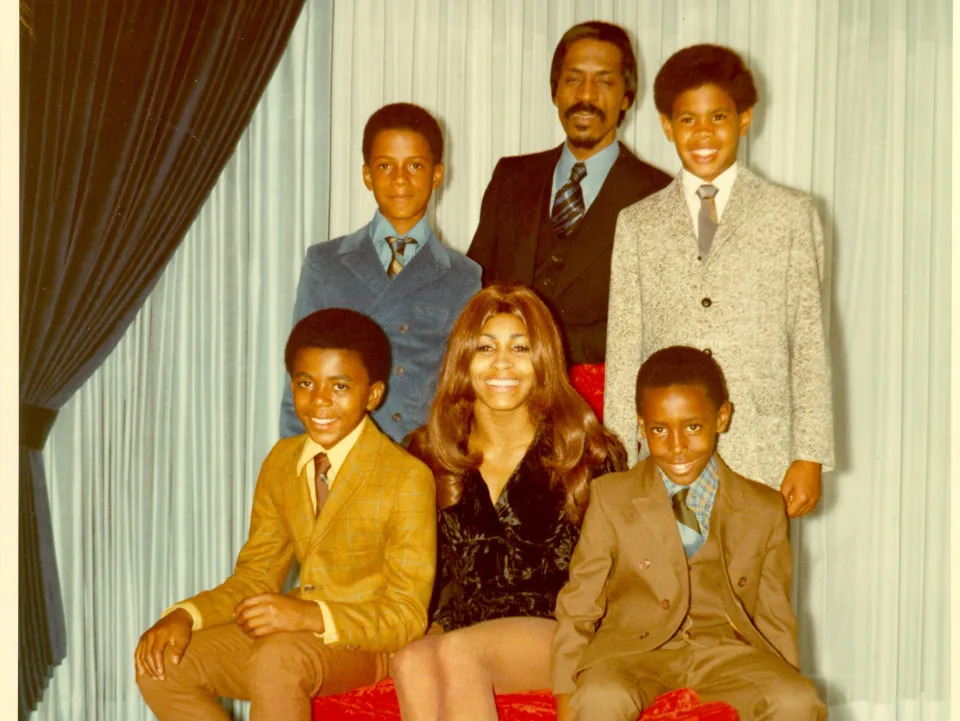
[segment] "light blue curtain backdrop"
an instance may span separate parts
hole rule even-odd
[[[830,705],[831,719],[945,721],[949,717],[948,428],[951,174],[951,2],[939,0],[427,0],[308,0],[300,25],[245,138],[164,278],[112,357],[63,410],[46,449],[57,548],[65,594],[70,650],[36,716],[45,719],[148,719],[133,682],[132,653],[137,637],[169,603],[223,580],[245,536],[256,470],[274,440],[282,379],[282,347],[289,328],[296,279],[306,245],[350,231],[368,221],[375,206],[362,183],[360,142],[364,121],[382,103],[405,100],[420,103],[440,117],[447,137],[447,180],[432,202],[431,217],[446,243],[465,251],[476,226],[482,194],[499,156],[540,150],[561,143],[562,133],[549,93],[549,63],[555,43],[570,24],[595,17],[618,22],[633,34],[641,65],[641,94],[619,135],[638,155],[674,174],[680,168],[675,152],[663,137],[650,95],[654,73],[673,51],[696,42],[719,42],[739,51],[755,71],[761,98],[740,159],[765,177],[815,195],[827,231],[829,313],[839,468],[826,476],[820,509],[791,529],[798,563],[796,590],[803,664]]]

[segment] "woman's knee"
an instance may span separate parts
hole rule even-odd
[[[410,679],[420,678],[424,674],[435,670],[437,653],[436,648],[440,636],[432,638],[428,636],[408,644],[393,655],[390,662],[391,672],[397,684],[401,684]]]

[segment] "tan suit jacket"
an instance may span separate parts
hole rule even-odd
[[[623,441],[632,464],[636,459],[637,417],[635,406],[635,383],[640,364],[656,350],[678,344],[710,349],[724,371],[734,411],[729,432],[721,436],[719,450],[737,471],[778,490],[790,462],[801,459],[818,462],[829,468],[834,464],[830,377],[821,300],[824,265],[822,228],[810,196],[763,180],[741,165],[706,262],[697,261],[698,245],[679,176],[664,189],[623,210],[618,219],[613,248],[609,302],[604,421]]]
[[[676,633],[688,613],[690,597],[688,564],[666,490],[653,460],[648,458],[628,471],[606,475],[594,481],[579,541],[571,560],[569,581],[558,596],[556,611],[558,626],[552,650],[552,675],[555,694],[574,692],[576,672],[605,659],[657,649]],[[766,650],[798,669],[795,616],[789,600],[792,566],[783,501],[777,492],[737,475],[718,457],[720,480],[710,520],[709,534],[719,538],[721,559],[726,569],[726,582],[715,591],[721,595],[727,618],[743,639],[756,648]]]
[[[248,540],[240,551],[233,574],[223,584],[188,599],[200,614],[202,628],[233,622],[234,605],[247,596],[280,590],[295,556],[300,564],[300,587],[292,593],[303,599],[326,602],[339,635],[334,647],[393,652],[424,633],[435,570],[436,546],[436,509],[434,477],[426,466],[395,444],[369,421],[341,466],[319,518],[315,518],[305,474],[297,476],[296,467],[306,435],[279,440],[263,463],[254,497]]]

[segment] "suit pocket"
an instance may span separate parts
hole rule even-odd
[[[738,558],[728,564],[728,576],[735,595],[739,598],[744,609],[752,619],[755,612],[760,579],[762,571],[763,555],[752,556],[754,557]]]

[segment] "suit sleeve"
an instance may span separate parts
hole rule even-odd
[[[792,557],[787,532],[787,519],[778,505],[770,515],[770,523],[773,529],[764,556],[753,623],[757,629],[792,667],[799,669],[799,658],[796,635],[796,617],[790,601],[792,570]]]
[[[194,607],[200,616],[200,623],[196,628],[205,628],[234,621],[233,611],[236,604],[248,596],[280,590],[289,570],[294,553],[292,540],[283,521],[272,486],[280,477],[273,465],[271,453],[262,466],[254,496],[248,538],[238,555],[233,573],[220,585],[208,591],[202,592],[186,601]]]
[[[632,229],[632,209],[627,209],[620,213],[617,221],[612,252],[608,314],[604,399],[604,424],[619,437],[627,452],[628,466],[637,462],[637,417],[635,399],[636,376],[642,360],[642,314],[637,240]]]
[[[309,255],[305,258],[299,279],[291,328],[301,319],[321,308],[317,304],[316,298],[322,286],[322,277],[312,266]],[[282,439],[304,433],[304,427],[296,415],[293,404],[289,375],[285,375],[286,381],[282,393],[279,426],[279,434]]]
[[[384,553],[384,592],[372,602],[326,601],[335,622],[338,634],[334,647],[358,647],[393,652],[424,634],[427,624],[427,611],[434,580],[436,556],[436,500],[433,474],[422,464],[417,462],[396,472],[397,482]]]
[[[501,211],[501,187],[503,174],[502,169],[503,161],[499,160],[495,168],[492,177],[484,193],[482,201],[478,226],[466,255],[480,265],[482,269],[482,281],[484,286],[498,281],[499,271],[496,266],[497,258],[498,223]]]
[[[606,584],[614,562],[614,551],[617,542],[615,530],[604,510],[600,494],[594,486],[584,518],[579,539],[570,562],[568,581],[558,595],[555,613],[558,624],[551,651],[551,675],[554,694],[571,693],[576,690],[575,676],[585,651],[596,632],[596,626],[606,611]]]
[[[800,212],[799,227],[792,241],[788,285],[790,298],[792,414],[793,418],[793,445],[791,458],[813,461],[823,464],[825,470],[833,467],[834,461],[830,371],[823,320],[822,287],[824,271],[823,231],[813,203],[808,199]]]

